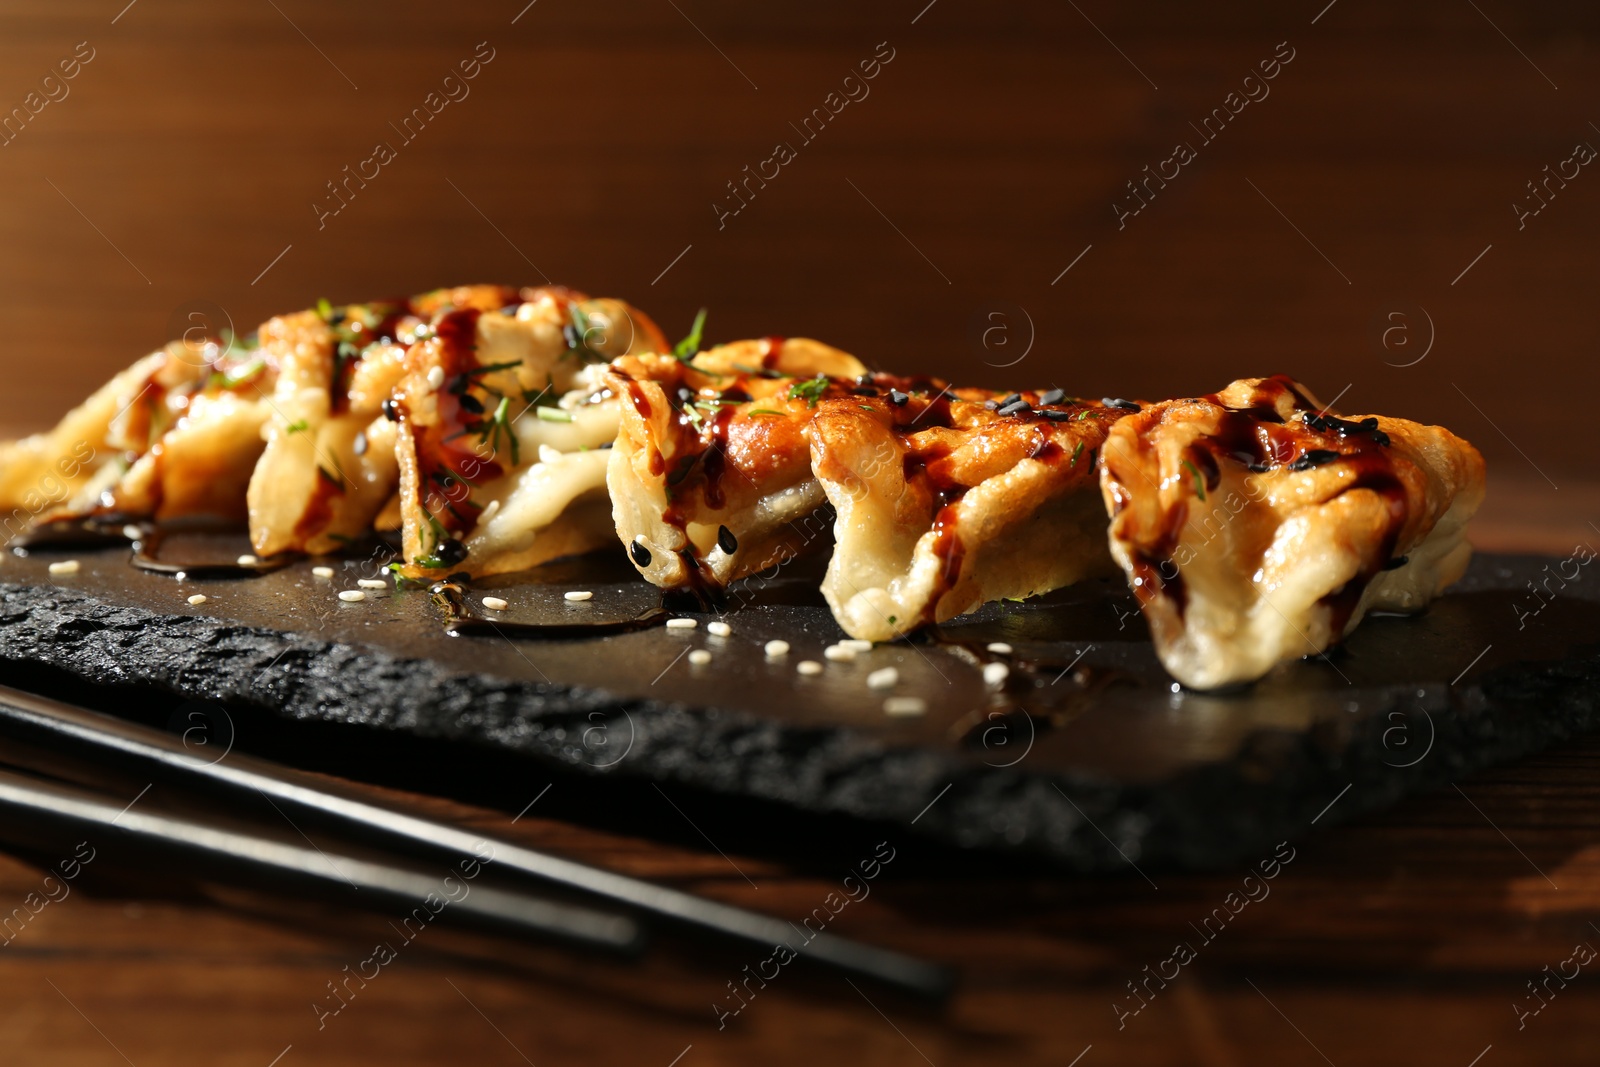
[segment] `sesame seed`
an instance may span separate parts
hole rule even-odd
[[[204,604],[208,601],[208,597],[202,594],[196,594],[187,598],[187,602],[192,606],[199,606]]]
[[[728,637],[731,633],[731,626],[727,623],[720,620],[709,622],[707,628],[708,632],[713,635],[719,637]]]
[[[897,669],[893,667],[885,667],[870,673],[867,678],[868,687],[874,689],[890,689],[898,683],[899,677]]]
[[[718,532],[718,545],[726,555],[732,555],[737,551],[738,543],[736,536],[726,525],[720,525]]]
[[[81,565],[78,560],[68,560],[50,563],[48,570],[51,575],[64,575],[75,574],[79,572]]]
[[[558,450],[547,444],[540,444],[538,451],[539,461],[542,463],[553,463],[559,461],[562,457],[562,453]]]
[[[1009,655],[1013,653],[1013,648],[1010,644],[1003,642],[991,642],[986,647],[989,652],[1001,655]]]
[[[643,544],[642,540],[636,538],[629,548],[630,555],[637,566],[642,567],[649,566],[653,556],[647,546]]]
[[[582,591],[576,590],[566,592],[564,595],[565,600],[572,602],[579,602],[591,600],[593,596],[592,591]]]
[[[1010,668],[1004,663],[992,662],[984,665],[983,670],[983,677],[986,684],[992,686],[1000,686],[1010,674]]]
[[[791,646],[787,641],[779,640],[773,640],[766,643],[764,647],[765,655],[771,658],[780,658],[788,654]]]
[[[858,654],[855,649],[836,644],[824,649],[824,657],[828,660],[838,662],[852,662],[856,659]]]
[[[142,540],[144,536],[144,532],[139,526],[130,524],[124,526],[121,531],[123,536],[131,541],[137,541]]]
[[[432,390],[437,391],[444,385],[445,379],[445,373],[442,367],[438,366],[434,366],[427,371],[426,379],[428,387]]]
[[[387,589],[387,583],[380,579],[358,579],[357,584],[361,589],[376,590],[382,590]]]
[[[254,555],[248,554],[237,557],[237,565],[245,567],[254,566],[260,562],[258,558]]]
[[[333,568],[326,566],[317,566],[312,569],[312,573],[315,577],[327,579],[331,579],[335,573]]]
[[[667,620],[665,624],[666,628],[688,630],[696,628],[697,624],[697,620],[690,618],[673,618]]]
[[[900,696],[887,698],[884,703],[883,709],[886,714],[892,716],[918,716],[924,714],[927,709],[926,701],[921,698]]]
[[[857,652],[870,652],[874,646],[871,641],[860,639],[844,639],[837,643],[839,647],[850,649]]]
[[[687,657],[690,663],[694,665],[702,666],[710,663],[712,659],[712,655],[709,651],[702,649],[699,649],[689,652]]]
[[[821,674],[824,668],[822,664],[813,660],[802,660],[796,666],[797,672],[802,675],[812,676]]]
[[[509,602],[501,598],[489,596],[484,596],[481,602],[484,607],[490,610],[499,611],[508,610]]]
[[[341,601],[352,603],[360,602],[366,600],[366,594],[359,590],[345,590],[339,592],[338,596]]]

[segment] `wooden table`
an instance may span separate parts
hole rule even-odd
[[[1280,851],[1293,856],[1270,881],[1246,880],[1248,872],[1089,879],[1013,870],[986,858],[953,863],[906,838],[866,899],[843,910],[829,928],[958,965],[965,980],[942,1015],[835,977],[787,969],[721,1024],[712,1004],[737,1006],[728,989],[758,957],[666,938],[639,964],[600,961],[555,949],[505,945],[434,926],[407,945],[379,915],[187,885],[178,872],[133,882],[80,877],[68,895],[22,924],[0,950],[0,1026],[9,1063],[176,1065],[630,1064],[839,1063],[1208,1064],[1541,1064],[1592,1061],[1600,987],[1593,963],[1563,986],[1551,971],[1572,972],[1575,947],[1600,944],[1600,739],[1587,739],[1341,826],[1335,806],[1319,832]],[[760,815],[701,798],[692,827],[661,808],[661,838],[616,831],[619,820],[585,802],[563,809],[556,791],[522,818],[415,794],[388,794],[434,813],[539,847],[789,918],[819,907],[875,834],[819,824],[810,858],[793,861],[788,829],[765,836]],[[1497,546],[1560,544],[1569,507],[1530,490],[1535,509],[1518,517],[1491,508],[1483,535]],[[0,859],[0,910],[46,888],[39,866]],[[329,993],[381,940],[399,944],[396,960],[365,985],[350,979],[339,1001]],[[1168,961],[1182,942],[1195,954],[1181,969]],[[723,856],[710,841],[756,842]]]

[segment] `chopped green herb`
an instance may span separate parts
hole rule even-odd
[[[319,316],[326,322],[331,321],[333,314],[333,308],[329,301],[325,298],[319,298],[316,304],[316,310]]]
[[[806,381],[793,383],[789,388],[788,395],[789,399],[806,399],[808,407],[815,407],[825,392],[829,384],[829,380],[826,375],[820,373],[814,378]]]
[[[480,442],[488,446],[492,455],[497,455],[500,451],[502,434],[506,441],[506,445],[511,457],[511,466],[515,467],[520,465],[520,443],[511,424],[512,418],[510,414],[510,398],[502,396],[493,414],[479,424],[480,430]]]
[[[543,421],[569,423],[573,421],[572,413],[560,408],[541,406],[535,409],[536,416]]]
[[[1076,444],[1068,466],[1075,466],[1084,448],[1084,444],[1080,439]]]
[[[1192,461],[1185,459],[1182,465],[1187,468],[1192,476],[1196,493],[1201,503],[1206,501],[1204,481],[1200,473]]]
[[[704,325],[707,317],[707,308],[700,308],[693,322],[690,333],[673,348],[673,355],[680,361],[686,363],[692,362],[693,358],[701,351]]]
[[[745,413],[749,416],[771,416],[782,417],[782,413],[777,411],[766,409],[754,409]]]
[[[292,435],[308,431],[308,424],[307,420],[301,419],[289,425],[286,429],[288,434]]]

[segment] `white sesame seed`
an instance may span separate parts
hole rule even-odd
[[[366,594],[359,590],[345,590],[339,592],[338,596],[341,601],[352,603],[360,602],[366,600]]]
[[[728,623],[718,620],[708,623],[707,629],[710,634],[720,637],[728,637],[731,633],[731,627]]]
[[[561,459],[563,454],[558,450],[547,444],[540,444],[538,451],[539,461],[542,463],[554,463]]]
[[[497,611],[503,611],[508,609],[509,603],[504,599],[491,596],[484,596],[481,601],[482,605],[487,609]]]
[[[871,641],[859,639],[845,639],[838,642],[838,646],[860,652],[870,652],[874,647]]]
[[[137,525],[127,524],[122,529],[122,535],[130,541],[137,541],[142,540],[145,535],[143,530]]]
[[[697,620],[690,618],[674,618],[666,621],[665,626],[669,629],[680,629],[685,630],[694,629],[697,625]]]
[[[178,571],[174,576],[175,580],[180,583],[184,582],[188,577],[186,571]]]
[[[334,577],[335,572],[332,567],[324,566],[317,566],[312,568],[312,573],[315,577],[327,579]]]
[[[857,657],[857,652],[853,649],[836,644],[825,648],[823,654],[826,660],[840,662],[853,662]]]
[[[202,594],[196,594],[187,598],[187,602],[192,606],[199,606],[204,604],[208,601],[208,597]]]
[[[383,590],[388,588],[387,583],[380,579],[358,579],[357,584],[361,589],[376,590]]]
[[[565,600],[572,602],[581,602],[591,600],[593,596],[592,591],[576,590],[564,593]]]
[[[709,651],[702,649],[699,649],[689,652],[687,657],[690,663],[694,665],[702,666],[710,663],[712,659],[712,655]]]
[[[1001,655],[1009,655],[1013,653],[1013,648],[1010,644],[1003,642],[993,642],[986,645],[989,652]]]
[[[810,660],[803,660],[796,665],[796,669],[799,674],[811,676],[821,674],[824,668],[822,664],[816,661]]]
[[[259,559],[254,555],[246,554],[238,557],[237,562],[238,566],[253,566],[259,563]]]
[[[993,662],[983,665],[983,677],[986,684],[990,686],[998,686],[1002,684],[1010,673],[1009,667],[1004,663]]]
[[[888,689],[893,687],[898,683],[899,677],[897,669],[893,667],[886,667],[871,672],[867,678],[867,685],[873,689]]]
[[[789,653],[791,645],[786,641],[779,640],[771,640],[765,644],[764,649],[766,656],[770,658],[780,658],[785,656]]]
[[[68,560],[50,563],[48,570],[51,575],[66,575],[75,574],[79,572],[81,565],[78,560]]]
[[[437,391],[443,386],[445,379],[445,373],[442,367],[438,366],[433,366],[427,373],[426,378],[427,384],[431,390]]]
[[[926,702],[923,698],[899,696],[887,698],[884,703],[883,709],[886,714],[892,716],[918,716],[924,714],[928,708]]]

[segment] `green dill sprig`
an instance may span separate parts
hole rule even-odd
[[[787,394],[789,399],[806,399],[808,407],[815,408],[829,385],[829,380],[826,375],[819,373],[815,378],[800,382],[793,383],[790,387]]]
[[[702,349],[703,332],[708,312],[706,308],[700,308],[694,320],[689,334],[677,343],[673,350],[674,357],[684,363],[691,363],[693,359]]]

